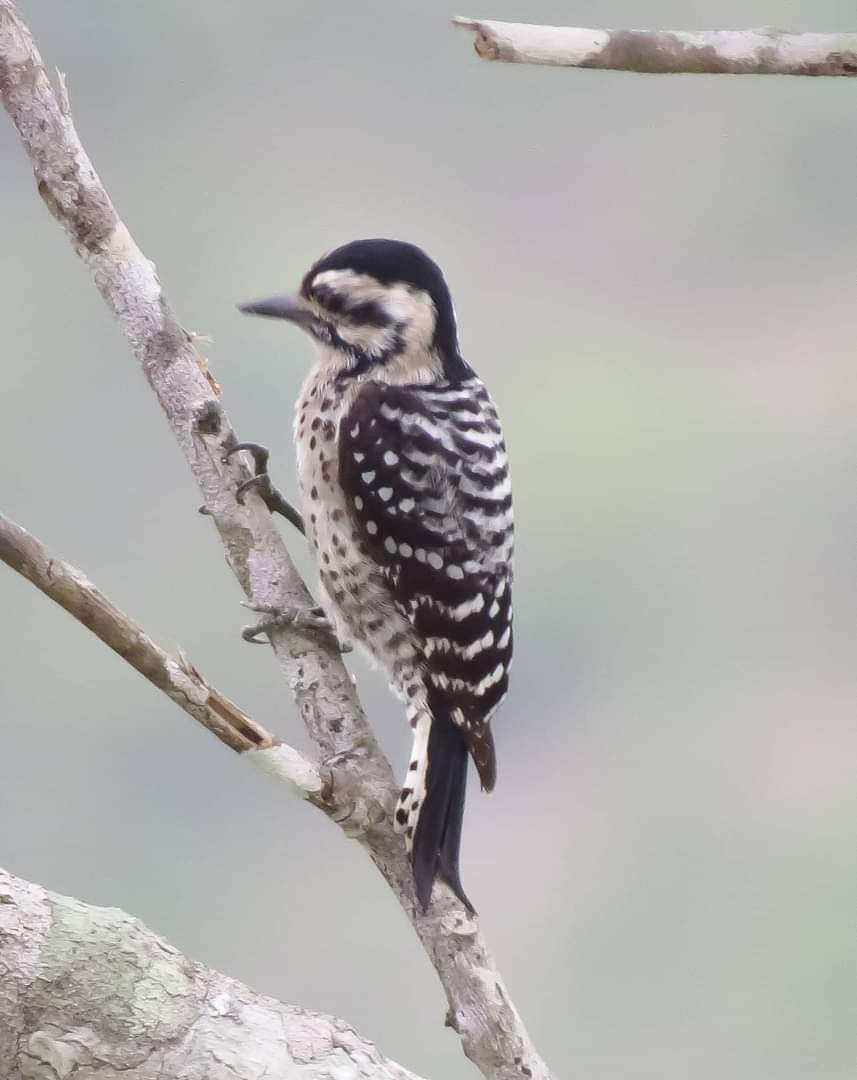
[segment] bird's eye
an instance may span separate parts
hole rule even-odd
[[[345,292],[322,286],[314,290],[313,297],[325,313],[337,320],[346,320],[353,325],[378,327],[382,329],[388,327],[393,321],[381,302],[374,300],[359,300]]]
[[[350,321],[363,326],[374,326],[380,328],[387,328],[393,320],[382,304],[376,301],[362,301],[348,308],[346,314]]]
[[[342,315],[346,311],[347,303],[345,296],[332,288],[324,286],[317,286],[310,294],[316,301],[327,313],[335,315]]]

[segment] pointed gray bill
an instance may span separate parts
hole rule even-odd
[[[305,301],[297,294],[283,294],[259,300],[238,304],[238,310],[244,313],[289,320],[300,325],[312,321],[313,313],[307,306]]]

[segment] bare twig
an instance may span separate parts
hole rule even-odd
[[[484,59],[510,62],[607,69],[646,73],[767,74],[817,76],[857,76],[857,33],[786,33],[776,30],[712,31],[696,32],[594,29],[545,26],[455,17],[453,24],[475,32],[474,50]]]
[[[164,651],[106,597],[75,567],[50,555],[36,537],[0,514],[0,559],[23,576],[85,626],[181,708],[231,749],[241,754],[250,753],[250,760],[269,771],[276,771],[303,796],[321,804],[324,791],[331,786],[327,773],[249,718],[235,704],[209,685],[183,654],[177,658]]]
[[[341,1019],[282,1004],[188,958],[122,910],[92,907],[18,879],[0,869],[0,1075],[10,1078],[60,1078],[76,1076],[107,1080],[251,1080],[264,1076],[330,1080],[331,1076],[361,1080],[420,1080],[416,1076],[387,1058]]]
[[[132,347],[180,445],[222,539],[232,569],[252,603],[282,608],[311,606],[311,600],[262,501],[252,493],[243,506],[235,500],[235,486],[250,476],[245,466],[223,464],[223,454],[236,440],[194,336],[181,328],[162,291],[153,265],[140,251],[114,209],[81,144],[70,117],[55,94],[30,35],[11,0],[0,0],[0,96],[20,135],[34,171],[39,192],[54,216],[60,221]],[[295,632],[272,631],[269,639],[324,764],[335,756],[334,799],[346,809],[338,819],[344,830],[360,840],[402,904],[437,971],[449,1003],[448,1023],[460,1034],[464,1051],[490,1080],[546,1080],[550,1074],[528,1036],[474,920],[445,887],[436,889],[429,913],[423,916],[416,905],[411,874],[401,838],[393,832],[391,818],[398,786],[358,703],[350,678],[336,650]]]

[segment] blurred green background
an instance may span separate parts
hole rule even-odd
[[[311,358],[310,343],[289,328],[242,319],[235,302],[292,286],[321,251],[358,236],[387,235],[420,242],[444,267],[456,302],[465,354],[489,383],[503,413],[517,493],[517,654],[510,697],[496,721],[501,780],[490,799],[471,787],[463,854],[464,881],[534,1041],[560,1075],[600,1080],[841,1080],[857,1076],[857,691],[855,282],[857,130],[853,82],[771,78],[657,77],[482,64],[447,20],[460,9],[446,4],[185,0],[20,0],[48,64],[66,71],[77,126],[96,167],[186,326],[216,339],[208,354],[239,436],[268,443],[281,487],[294,491],[291,406]],[[247,768],[20,578],[0,571],[0,865],[57,890],[133,912],[191,955],[288,1001],[341,1015],[415,1071],[452,1080],[476,1075],[443,1023],[445,1000],[411,930],[366,857],[321,816]],[[34,190],[28,164],[6,120],[0,126],[2,357],[0,507],[80,568],[166,647],[182,646],[212,682],[267,725],[305,747],[300,721],[268,651],[241,644],[239,591],[158,408],[110,315]],[[683,3],[493,1],[463,14],[579,25],[855,29],[853,4],[823,0]],[[379,678],[354,662],[363,696],[398,771],[407,762],[407,725]]]

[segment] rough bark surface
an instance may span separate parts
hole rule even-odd
[[[415,1075],[390,1060],[342,1020],[285,1005],[187,958],[137,920],[119,910],[93,907],[21,880],[0,869],[0,1075],[7,1080],[260,1080],[264,1077],[315,1080],[419,1080]]]
[[[263,503],[251,494],[243,505],[235,501],[236,486],[250,475],[241,463],[223,464],[223,452],[237,441],[194,336],[182,328],[165,298],[153,264],[142,254],[117,214],[81,144],[73,125],[63,84],[55,93],[30,35],[11,0],[0,0],[0,97],[18,131],[33,168],[38,192],[64,229],[127,338],[157,398],[197,482],[238,581],[254,604],[280,608],[309,606],[312,602]],[[532,1043],[476,923],[444,886],[437,887],[429,913],[423,914],[416,905],[411,874],[401,837],[393,831],[391,817],[397,791],[396,781],[359,704],[350,677],[336,651],[300,633],[279,631],[269,634],[274,653],[291,688],[301,716],[319,752],[322,768],[330,768],[335,817],[346,833],[360,840],[400,901],[434,965],[449,1002],[448,1023],[459,1033],[465,1053],[490,1080],[545,1080],[551,1075]],[[264,765],[280,779],[286,779],[267,758]],[[247,750],[251,758],[265,751]]]
[[[644,73],[765,74],[816,76],[857,76],[857,33],[822,34],[814,33],[790,34],[775,30],[707,31],[696,32],[596,29],[531,25],[457,17],[452,21],[463,29],[475,31],[474,49],[484,59],[508,62],[619,70]]]

